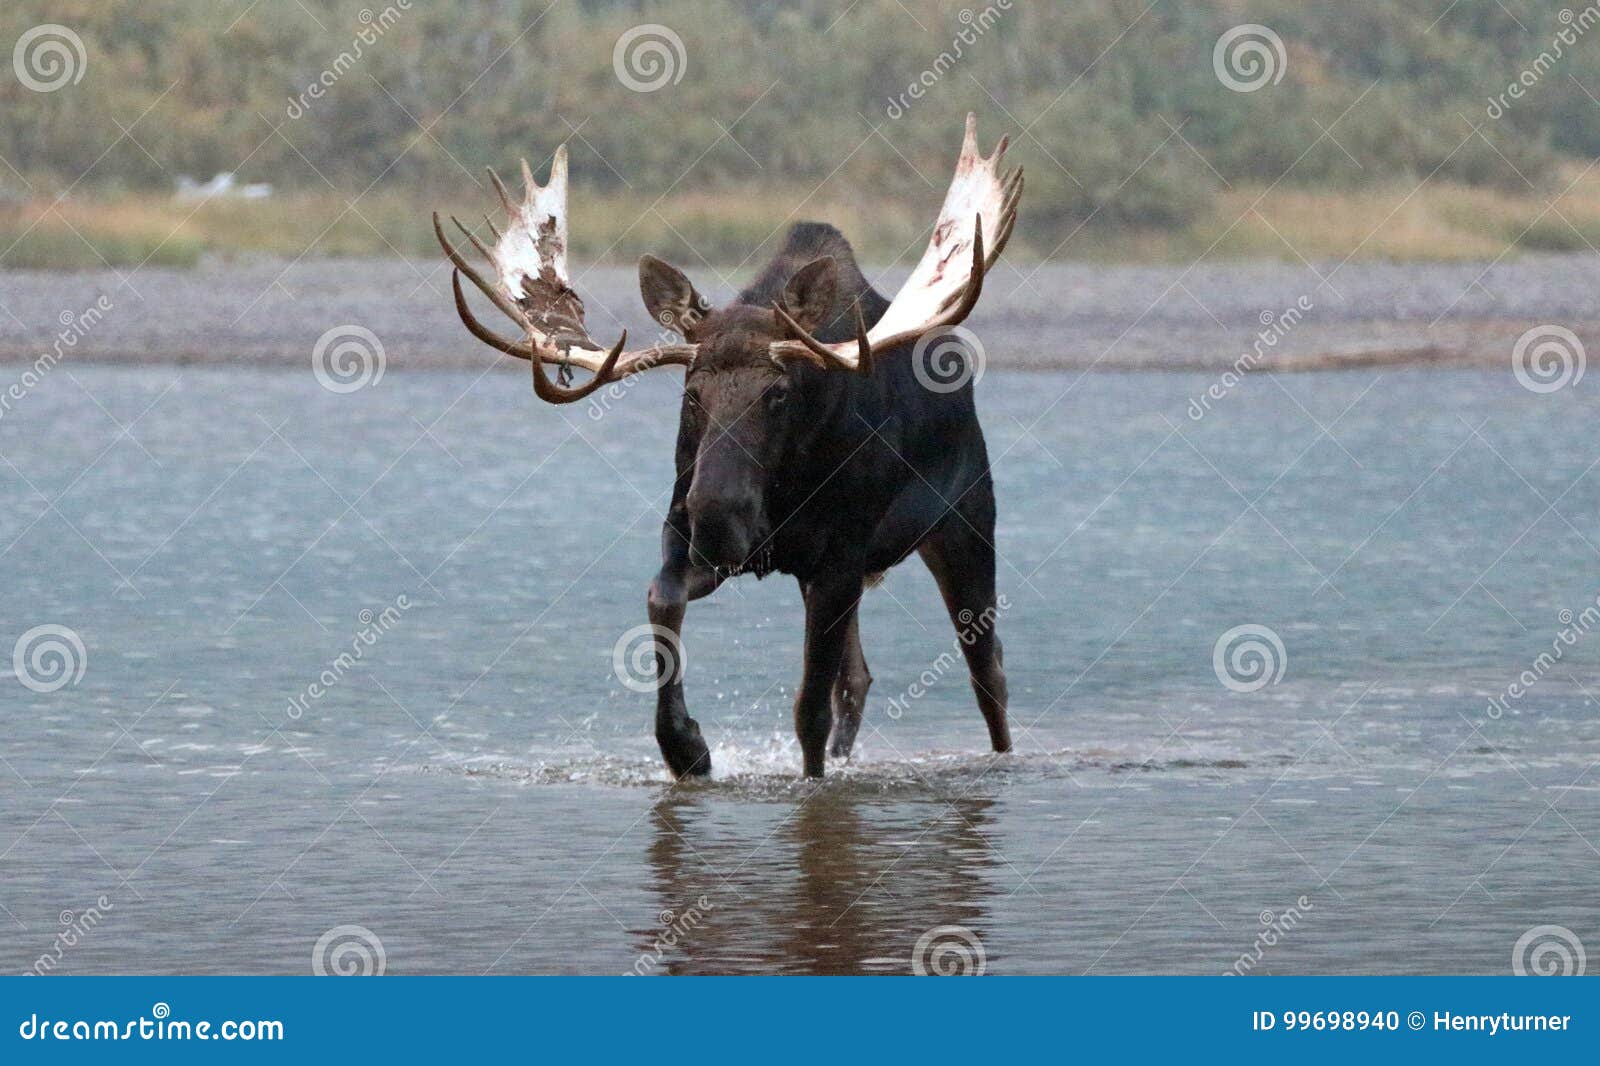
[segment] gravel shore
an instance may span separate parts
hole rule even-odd
[[[1586,345],[1600,342],[1596,254],[1527,257],[1492,264],[1282,263],[1201,263],[1188,267],[1056,263],[1033,266],[1002,261],[987,281],[982,303],[967,324],[981,340],[990,367],[1221,370],[1260,346],[1260,365],[1285,370],[1388,363],[1505,365],[1519,334],[1547,323],[1571,329]],[[0,271],[0,362],[32,362],[59,344],[72,361],[305,366],[319,338],[337,327],[362,326],[380,339],[389,369],[487,366],[496,355],[470,338],[455,317],[445,262],[392,260],[211,261],[196,269],[73,272]],[[636,342],[656,336],[640,302],[632,267],[591,268],[576,279],[597,339],[613,338],[625,327]],[[750,266],[721,279],[713,269],[686,265],[714,302],[731,294]],[[886,292],[896,287],[906,271],[868,272]],[[498,315],[482,301],[486,322]]]

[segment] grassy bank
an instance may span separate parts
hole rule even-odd
[[[1224,192],[1201,218],[1180,229],[1153,230],[1086,225],[1062,238],[1043,239],[1027,231],[1027,203],[1011,251],[1020,261],[1045,257],[1111,262],[1171,262],[1197,259],[1389,259],[1403,261],[1491,259],[1507,251],[1579,251],[1600,248],[1600,171],[1581,176],[1574,169],[1557,184],[1561,196],[1513,193],[1446,183],[1353,192],[1238,187]],[[389,189],[364,196],[354,206],[334,194],[294,194],[261,201],[219,200],[197,203],[145,195],[0,205],[0,268],[89,269],[105,266],[193,266],[203,254],[331,257],[437,255],[427,216],[435,207],[475,220],[494,202],[491,193],[434,195]],[[746,267],[775,243],[790,222],[803,218],[830,219],[850,236],[863,260],[878,263],[916,256],[938,194],[925,188],[902,200],[831,199],[797,188],[714,194],[675,191],[654,208],[645,195],[582,195],[573,202],[573,255],[580,262],[630,262],[647,249],[689,266]]]

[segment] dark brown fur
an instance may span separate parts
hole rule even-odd
[[[877,353],[870,374],[774,363],[768,345],[788,335],[770,307],[780,299],[801,327],[828,343],[852,338],[856,304],[870,325],[889,305],[863,278],[847,241],[831,226],[803,222],[793,228],[783,249],[729,307],[712,310],[681,272],[650,256],[641,261],[641,293],[651,314],[701,346],[684,382],[672,502],[663,530],[663,565],[647,596],[650,620],[657,628],[657,738],[668,765],[677,776],[709,773],[710,753],[685,704],[677,642],[686,605],[737,573],[782,571],[798,578],[807,608],[803,676],[793,711],[807,775],[821,776],[826,754],[847,757],[859,727],[870,677],[860,646],[856,613],[864,583],[917,551],[931,568],[958,631],[994,750],[1010,750],[1001,648],[994,631],[994,499],[988,461],[969,383],[952,392],[925,389],[911,372],[911,344]]]

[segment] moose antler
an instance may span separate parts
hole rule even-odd
[[[968,113],[962,147],[954,175],[925,253],[878,322],[851,342],[826,344],[802,329],[781,306],[775,310],[796,339],[772,344],[774,359],[802,358],[832,369],[859,369],[870,364],[871,354],[920,337],[931,330],[956,325],[965,319],[977,302],[987,270],[994,264],[1012,234],[1023,186],[1022,167],[1002,175],[999,168],[1009,141],[1004,136],[988,158],[978,154],[975,114]],[[985,234],[993,234],[992,245],[986,248]]]
[[[532,363],[534,392],[549,403],[568,403],[584,398],[607,383],[652,367],[693,362],[695,345],[661,345],[625,351],[626,331],[616,345],[606,350],[591,339],[585,326],[583,302],[572,288],[566,262],[568,158],[565,144],[556,149],[547,185],[540,187],[534,180],[527,162],[523,160],[524,200],[517,205],[492,169],[488,172],[511,221],[502,234],[485,218],[498,241],[491,249],[457,219],[450,218],[493,268],[493,281],[486,278],[447,240],[437,211],[432,217],[436,238],[455,268],[452,283],[458,313],[469,332],[489,346]],[[463,274],[524,332],[521,342],[501,335],[479,321],[469,307],[460,281]],[[589,370],[594,375],[584,385],[568,387],[550,378],[545,364]]]

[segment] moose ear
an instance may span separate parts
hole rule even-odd
[[[789,315],[807,332],[814,332],[828,321],[835,302],[838,271],[835,259],[831,256],[824,256],[810,262],[795,273],[786,284],[784,294],[784,306]]]
[[[687,340],[692,339],[693,330],[709,310],[709,303],[699,294],[685,274],[669,264],[651,255],[643,255],[639,263],[639,277],[641,294],[646,307],[653,319],[661,326],[679,332]]]

